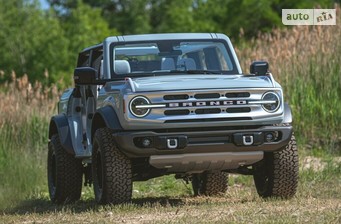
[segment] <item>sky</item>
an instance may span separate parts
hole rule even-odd
[[[49,8],[49,3],[48,5],[47,0],[39,0],[41,5],[42,9],[46,9]]]

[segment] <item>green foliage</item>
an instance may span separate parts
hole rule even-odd
[[[171,1],[165,1],[160,4],[159,14],[160,12],[159,22],[154,28],[156,32],[171,32],[169,33],[176,32],[194,32],[197,25],[194,20],[193,15],[192,0],[175,0]]]
[[[10,1],[0,0],[0,51],[0,70],[4,70],[7,75],[13,70],[20,76],[28,74],[31,81],[39,80],[45,84],[50,84],[58,81],[60,86],[67,86],[71,84],[71,75],[76,64],[78,52],[91,45],[101,42],[105,37],[121,34],[159,33],[180,32],[219,32],[227,34],[239,43],[240,30],[243,29],[243,34],[248,38],[256,35],[260,32],[268,31],[275,27],[281,26],[281,8],[311,8],[317,5],[324,7],[332,6],[332,1],[328,0],[286,0],[282,1],[276,0],[261,0],[257,1],[245,0],[175,0],[171,1],[163,0],[122,0],[118,1],[106,0],[48,0],[52,9],[44,11],[40,8],[38,0],[16,0]],[[49,74],[47,79],[45,71]]]
[[[75,68],[78,54],[81,50],[87,47],[103,41],[105,37],[112,35],[117,35],[117,31],[114,29],[110,29],[106,21],[101,17],[101,13],[99,9],[94,9],[78,0],[77,3],[77,7],[71,9],[68,14],[63,20],[62,26],[66,36],[69,41],[68,52],[69,50],[68,59],[71,63],[70,69]]]
[[[111,1],[107,1],[103,0],[104,3],[100,5],[97,2],[96,4],[102,7],[103,14],[103,18],[105,18],[111,27],[117,29],[119,33],[128,34],[137,34],[148,33],[152,32],[150,25],[149,11],[148,6],[148,0],[131,0]],[[89,2],[90,6],[92,1],[87,0],[84,2]]]
[[[0,70],[4,70],[8,75],[12,69],[20,76],[24,74],[28,74],[31,81],[39,80],[45,84],[54,83],[62,79],[62,84],[67,85],[71,85],[71,75],[76,63],[78,52],[91,45],[102,42],[105,37],[118,34],[115,29],[109,29],[108,24],[101,16],[101,11],[98,9],[93,9],[88,5],[82,3],[82,1],[78,1],[77,7],[70,10],[69,14],[63,18],[57,17],[53,10],[47,11],[43,11],[39,8],[39,4],[35,1],[20,0],[12,1],[0,0],[0,46],[1,44],[0,53],[3,57],[0,61]],[[46,78],[44,74],[47,69],[49,76],[46,83]]]
[[[68,70],[67,61],[67,38],[63,36],[63,31],[57,19],[52,12],[48,13],[42,11],[36,3],[28,3],[20,0],[12,1],[0,0],[0,55],[2,55],[0,62],[0,70],[4,70],[9,74],[11,70],[15,70],[19,74],[29,73],[31,79],[44,81],[44,72],[47,68],[51,75],[51,81],[57,81],[60,77],[61,73]]]

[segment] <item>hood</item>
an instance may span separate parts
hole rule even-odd
[[[150,77],[136,78],[132,79],[132,85],[134,85],[136,92],[155,91],[175,90],[204,89],[215,89],[238,88],[270,88],[274,87],[271,79],[267,76],[254,76],[232,75],[217,75],[205,74],[203,75],[184,75],[160,76]]]

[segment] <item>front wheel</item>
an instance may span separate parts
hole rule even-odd
[[[298,183],[298,179],[299,165],[297,147],[295,137],[296,136],[292,135],[290,142],[286,145],[284,149],[279,151],[273,152],[269,152],[264,154],[264,159],[259,163],[253,166],[254,172],[254,180],[258,194],[263,198],[272,197],[286,198],[290,198],[294,196],[296,192]]]
[[[95,132],[93,152],[92,155],[92,172],[95,197],[96,201],[101,204],[118,204],[128,202],[131,200],[132,194],[132,168],[131,161],[124,155],[120,152],[116,145],[112,136],[112,132],[107,128],[101,128]]]

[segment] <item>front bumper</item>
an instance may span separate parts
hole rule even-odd
[[[237,127],[227,130],[211,130],[197,129],[189,131],[183,131],[179,130],[172,132],[144,131],[119,132],[114,134],[115,141],[122,152],[130,158],[149,157],[159,155],[165,155],[207,153],[246,152],[257,152],[255,151],[265,152],[278,151],[287,145],[291,138],[292,132],[292,126],[264,126],[257,128],[250,128],[246,129]],[[275,140],[268,142],[266,137],[270,132],[277,135]],[[143,145],[143,140],[149,139],[150,145]]]

